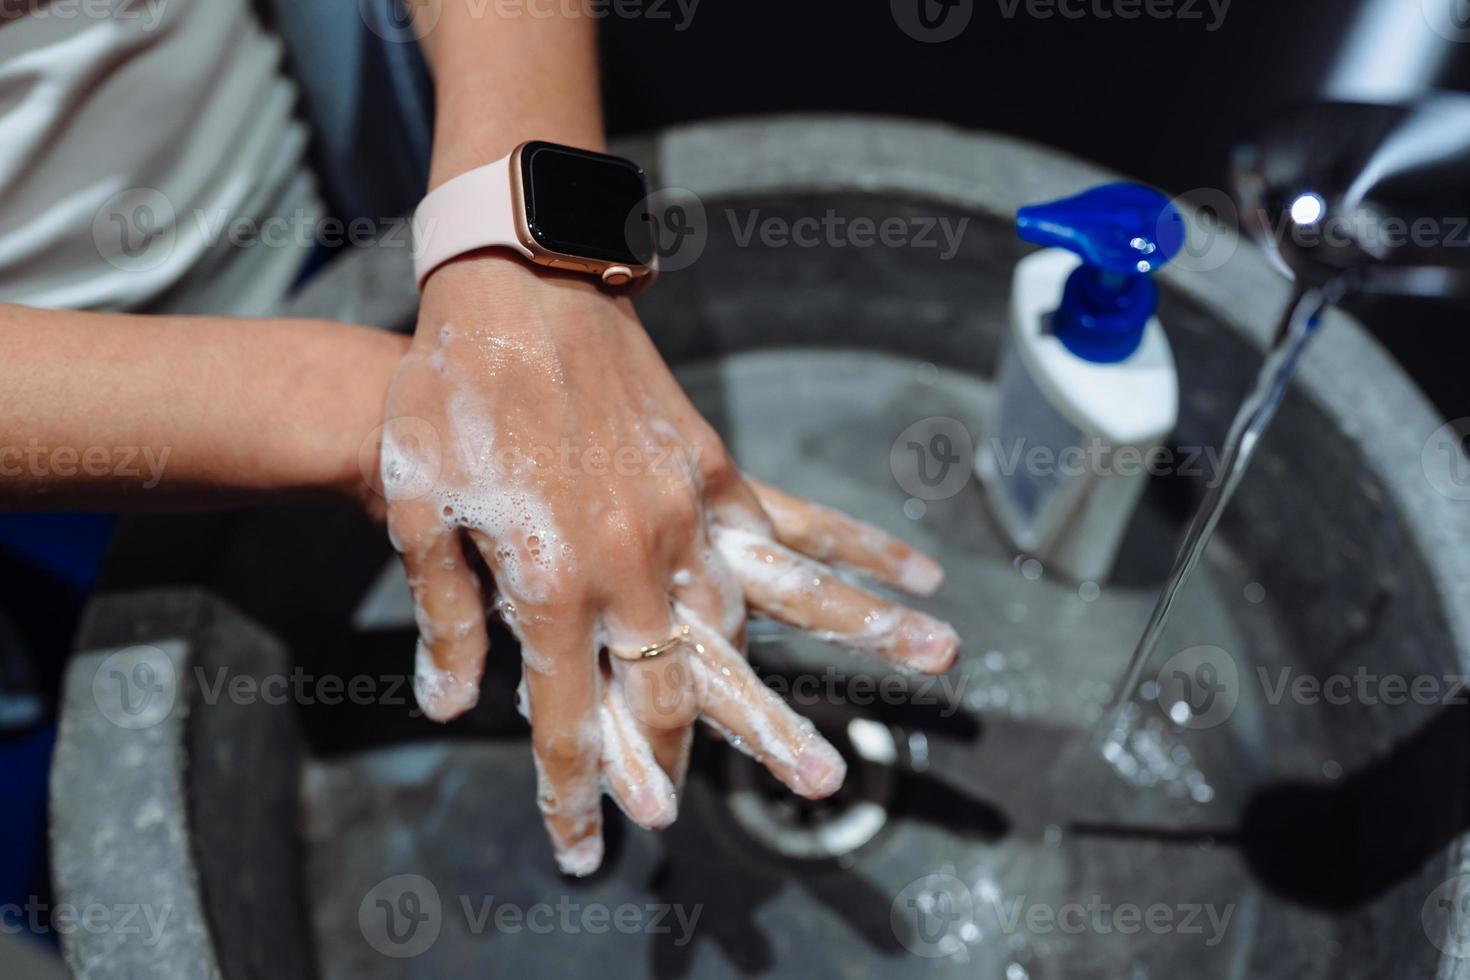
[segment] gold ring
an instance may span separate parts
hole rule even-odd
[[[657,657],[682,644],[688,639],[691,631],[690,627],[686,624],[681,626],[675,635],[666,640],[656,643],[643,646],[638,651],[638,659],[649,659]]]

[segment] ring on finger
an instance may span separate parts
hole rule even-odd
[[[667,639],[653,644],[649,644],[639,648],[636,659],[643,660],[655,658],[687,642],[691,631],[689,625],[685,624],[680,626],[674,635]]]

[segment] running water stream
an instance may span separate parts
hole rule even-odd
[[[1326,285],[1297,289],[1288,304],[1254,386],[1242,404],[1228,432],[1219,465],[1223,477],[1213,485],[1200,502],[1166,580],[1115,693],[1112,705],[1103,715],[1090,742],[1116,768],[1129,757],[1131,739],[1140,722],[1142,711],[1137,696],[1139,685],[1166,628],[1176,602],[1194,570],[1291,383],[1302,356],[1317,331],[1323,308],[1341,298],[1344,280],[1336,280]],[[1172,720],[1181,724],[1188,720],[1186,701],[1169,706]]]

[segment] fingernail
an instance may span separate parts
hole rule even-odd
[[[604,849],[601,836],[594,836],[585,839],[570,847],[555,853],[555,858],[562,873],[575,877],[584,877],[597,871],[602,861]]]
[[[796,765],[796,774],[800,787],[799,792],[804,796],[815,799],[829,796],[840,788],[846,773],[846,763],[838,752],[826,741],[814,741],[801,752]]]
[[[652,786],[644,785],[634,790],[630,804],[634,819],[641,825],[650,829],[661,829],[673,823],[677,816],[677,804],[672,792],[661,792]]]
[[[960,645],[960,638],[952,626],[942,621],[920,614],[915,623],[904,628],[906,644],[909,652],[905,660],[916,669],[929,673],[942,673],[952,666],[957,656]]]
[[[451,672],[436,666],[427,647],[420,641],[417,649],[414,688],[417,703],[426,716],[432,720],[443,722],[454,718],[475,706],[479,697],[479,685],[457,677]]]
[[[920,554],[911,554],[903,563],[898,572],[898,583],[907,591],[913,594],[924,596],[934,595],[942,584],[945,576],[942,566],[928,556]]]

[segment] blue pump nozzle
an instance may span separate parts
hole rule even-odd
[[[1113,363],[1130,357],[1142,341],[1144,329],[1157,308],[1157,290],[1149,276],[1176,256],[1186,241],[1182,214],[1159,192],[1137,184],[1119,183],[1101,186],[1072,197],[1019,209],[1016,225],[1020,238],[1042,246],[1063,248],[1078,254],[1084,262],[1067,280],[1060,305],[1051,318],[1054,335],[1075,355],[1097,363]]]

